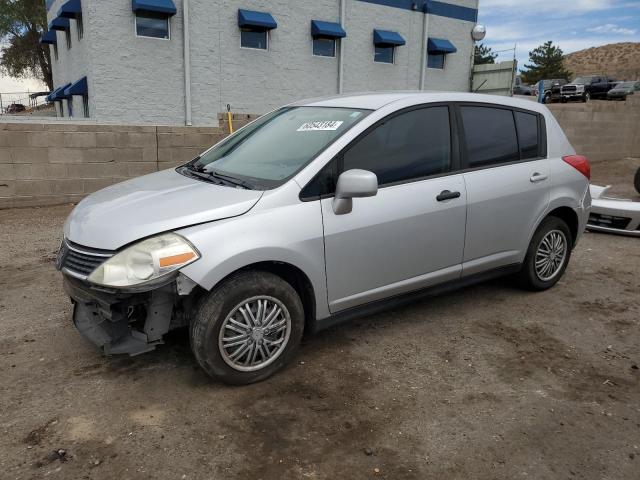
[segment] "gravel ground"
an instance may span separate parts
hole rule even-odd
[[[264,383],[236,389],[209,381],[192,360],[185,331],[173,333],[157,351],[135,358],[104,358],[77,334],[70,322],[70,307],[53,264],[63,222],[71,206],[0,211],[0,438],[0,477],[4,479],[260,479],[308,478],[313,479],[637,479],[640,468],[640,239],[591,233],[584,234],[563,280],[551,291],[535,294],[516,290],[506,278],[352,322],[306,340],[294,365]],[[614,183],[619,194],[632,195],[632,172],[640,161],[628,159],[593,165],[595,184]]]

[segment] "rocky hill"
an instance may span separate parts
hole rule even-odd
[[[569,54],[564,57],[564,65],[574,76],[600,73],[609,75],[618,80],[633,80],[640,79],[640,42],[630,43],[619,43],[590,48]]]

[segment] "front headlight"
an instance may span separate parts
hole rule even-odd
[[[199,259],[201,254],[185,239],[174,233],[166,233],[144,240],[129,247],[109,259],[89,275],[88,281],[95,284],[111,287],[130,287],[158,280]]]
[[[577,91],[584,91],[585,86],[583,85],[577,85],[576,90]]]

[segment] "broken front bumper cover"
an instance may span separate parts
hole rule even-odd
[[[611,197],[605,195],[610,186],[603,187],[594,185],[590,185],[590,191],[592,199],[591,213],[587,225],[589,230],[640,237],[640,203],[629,199],[622,199]]]
[[[96,288],[84,281],[64,275],[64,289],[74,302],[73,317],[74,325],[83,336],[101,349],[107,355],[122,354],[137,355],[153,350],[159,344],[163,344],[162,337],[171,329],[184,324],[179,293],[176,282],[169,284],[148,292],[136,293],[129,293]]]

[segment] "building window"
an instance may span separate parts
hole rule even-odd
[[[428,53],[428,68],[435,69],[444,69],[445,63],[445,53]]]
[[[393,64],[394,62],[394,54],[395,46],[375,46],[374,62],[380,63],[384,63]]]
[[[170,39],[170,28],[169,17],[164,13],[160,13],[145,11],[136,12],[136,35],[142,37],[146,37],[164,39]]]
[[[69,49],[71,49],[72,45],[71,34],[70,29],[66,29],[65,32],[66,42],[68,50]]]
[[[76,19],[76,24],[77,30],[78,40],[81,40],[83,37],[83,25],[82,16],[78,16]]]
[[[258,30],[247,28],[241,28],[241,47],[244,48],[258,49],[267,50],[268,46],[268,32],[265,30]]]
[[[57,44],[54,44],[53,47],[54,57],[57,62],[58,59],[58,49]]]
[[[335,38],[319,37],[313,39],[313,55],[318,56],[331,57],[335,57],[336,53],[336,42]]]
[[[68,117],[73,117],[73,97],[71,97],[67,99],[67,105]]]
[[[85,118],[89,118],[89,103],[87,94],[82,96],[83,104],[84,116]]]

